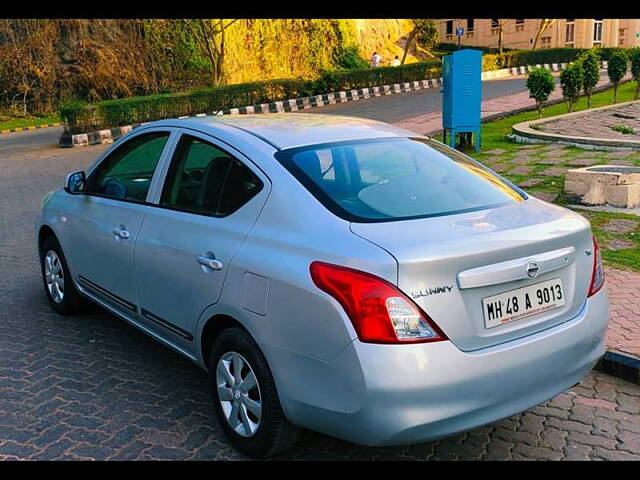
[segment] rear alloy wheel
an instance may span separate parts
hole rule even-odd
[[[209,361],[209,376],[216,415],[227,436],[238,449],[249,456],[259,458],[270,456],[288,449],[294,445],[299,435],[300,429],[289,422],[282,411],[275,383],[267,362],[259,347],[250,335],[241,328],[234,327],[223,331],[214,342]]]
[[[236,352],[228,352],[219,359],[216,369],[216,382],[219,401],[227,421],[236,433],[244,437],[253,436],[259,427],[262,414],[262,405],[260,391],[255,375],[249,363],[243,356]]]

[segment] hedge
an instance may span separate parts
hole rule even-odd
[[[208,113],[225,109],[271,102],[281,100],[340,91],[435,78],[441,76],[441,61],[428,61],[396,67],[384,67],[353,70],[339,70],[325,73],[315,80],[295,79],[284,79],[231,85],[179,93],[159,94],[104,101],[91,104],[76,100],[64,103],[60,108],[60,114],[70,134],[109,128],[113,127],[201,113]]]
[[[500,50],[496,47],[472,46],[467,46],[461,45],[460,47],[455,43],[441,43],[437,46],[436,50],[446,52],[451,52],[457,50],[461,48],[467,48],[480,50],[486,53],[497,54]],[[514,49],[508,48],[503,48],[503,52],[511,51]]]
[[[103,101],[91,104],[79,101],[66,102],[60,108],[60,115],[71,134],[162,119],[215,111],[319,94],[436,78],[441,77],[441,60],[431,60],[395,67],[386,67],[331,71],[324,73],[314,80],[298,79],[281,79],[201,89],[188,92],[161,94]],[[526,65],[569,63],[575,60],[586,49],[563,48],[506,51],[501,54],[483,54],[483,70],[487,71]],[[622,48],[597,48],[601,60],[608,60],[614,51],[629,50]]]

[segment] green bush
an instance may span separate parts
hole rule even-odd
[[[582,53],[577,59],[581,62],[583,73],[583,90],[587,97],[587,108],[591,108],[592,102],[592,96],[593,90],[596,86],[600,78],[600,59],[598,53],[595,49],[591,49]]]
[[[538,67],[529,72],[526,82],[526,86],[529,91],[529,98],[534,98],[540,119],[542,116],[543,106],[555,88],[555,82],[551,72],[543,67]]]
[[[634,128],[626,125],[614,125],[610,127],[613,130],[623,134],[635,134],[636,132]]]
[[[339,47],[334,53],[334,64],[340,68],[349,70],[358,69],[364,69],[370,67],[368,62],[360,56],[357,46],[351,46],[349,47]]]
[[[540,65],[558,63],[569,63],[575,60],[580,53],[584,52],[584,49],[566,48],[549,48],[551,49],[529,50],[516,50],[508,52],[502,54],[500,62],[502,68],[509,68],[528,65]]]
[[[460,47],[455,43],[439,43],[436,48],[436,50],[444,52],[450,52],[458,50],[459,48],[464,49],[474,49],[483,51],[484,53],[497,54],[499,51],[499,49],[494,47],[468,46],[461,45]],[[503,48],[503,52],[511,51],[514,49]]]
[[[567,65],[567,66],[561,73],[560,78],[560,82],[564,98],[568,105],[568,111],[572,113],[574,105],[577,101],[579,99],[583,84],[583,69],[580,61],[576,61]]]
[[[497,70],[501,68],[499,61],[500,57],[494,54],[483,54],[482,59],[482,72],[488,71],[492,71]]]
[[[631,66],[631,73],[633,78],[636,83],[636,88],[634,96],[634,100],[640,98],[640,47],[639,47],[632,50],[630,54]]]
[[[170,94],[159,94],[104,101],[92,104],[76,101],[65,102],[60,108],[60,115],[71,134],[188,115],[227,109],[319,94],[415,81],[439,77],[441,73],[441,62],[436,60],[395,67],[368,68],[325,72],[316,80],[307,80],[302,78],[273,80],[224,86]]]
[[[608,61],[608,68],[607,68],[609,79],[614,86],[613,103],[616,103],[618,85],[627,72],[628,64],[628,55],[624,50],[620,50],[613,53]]]

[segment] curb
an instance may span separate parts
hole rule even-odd
[[[63,125],[62,121],[56,123],[48,124],[44,124],[32,126],[22,127],[16,127],[16,128],[0,130],[0,134],[16,133],[16,132],[40,129],[59,126]]]
[[[636,384],[640,384],[640,358],[633,356],[633,355],[613,350],[608,350],[603,357],[599,360],[594,369],[599,371]]]
[[[606,110],[640,102],[640,100],[632,100],[634,101],[625,102],[558,115],[550,117],[522,122],[512,126],[512,136],[517,143],[558,143],[577,146],[589,149],[597,149],[598,147],[609,150],[627,149],[640,149],[640,140],[634,140],[616,139],[606,138],[574,136],[548,132],[534,129],[533,126],[552,122],[559,119],[578,117],[592,113]]]
[[[335,92],[307,97],[303,97],[229,109],[180,117],[182,119],[213,115],[225,115],[275,113],[296,111],[328,105],[342,103],[397,93],[403,93],[442,86],[442,78],[437,78],[366,88]],[[117,130],[129,128],[127,132],[143,123],[73,135],[64,132],[59,141],[59,147],[69,147],[95,145],[105,143],[111,143],[125,134]],[[481,76],[482,80],[522,75],[530,72],[533,68],[542,67],[555,72],[562,70],[566,67],[566,63],[551,63],[514,67],[483,72]],[[607,68],[607,61],[602,61],[602,67]]]

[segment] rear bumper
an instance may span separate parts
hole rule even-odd
[[[280,351],[269,351],[268,355],[286,414],[294,424],[357,443],[368,445],[391,445],[417,443],[440,438],[496,421],[537,405],[568,389],[588,373],[605,351],[604,341],[608,319],[608,300],[604,289],[588,300],[579,315],[567,322],[530,336],[474,352],[462,352],[449,341],[429,344],[399,345],[375,345],[354,341],[332,362],[323,362]]]

